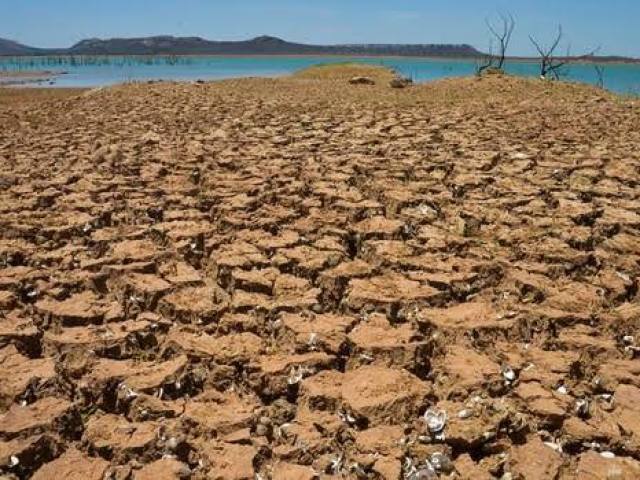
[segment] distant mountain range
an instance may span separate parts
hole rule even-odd
[[[0,39],[0,55],[6,56],[61,55],[388,55],[413,56],[474,57],[481,53],[469,45],[423,44],[402,45],[398,44],[362,44],[321,46],[288,42],[275,37],[263,36],[244,41],[211,41],[198,37],[157,36],[140,38],[89,39],[83,40],[69,48],[59,49],[46,49],[31,47],[8,40]]]
[[[30,55],[35,53],[39,49],[33,49],[31,48],[13,41],[0,38],[0,55],[8,56],[13,55]]]
[[[13,41],[0,38],[0,56],[83,55],[341,55],[364,56],[400,56],[474,58],[485,55],[469,44],[359,44],[313,45],[288,42],[279,38],[270,36],[262,36],[243,41],[212,41],[197,37],[154,36],[138,38],[89,39],[83,40],[69,48],[49,49],[31,47]],[[589,56],[579,60],[605,62],[640,62],[640,59],[617,56]],[[527,59],[521,56],[513,59]]]

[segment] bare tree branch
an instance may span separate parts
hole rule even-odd
[[[515,27],[516,23],[515,19],[511,13],[505,14],[500,12],[499,17],[500,22],[498,25],[494,24],[491,20],[487,19],[486,24],[490,33],[497,41],[498,48],[496,68],[501,69],[504,67],[506,57],[506,53],[509,47]]]
[[[559,25],[557,34],[549,47],[544,47],[530,34],[529,39],[537,51],[540,57],[540,77],[546,79],[551,74],[556,81],[561,78],[563,68],[572,61],[583,59],[593,56],[598,50],[598,48],[586,54],[573,58],[570,53],[570,46],[567,47],[567,52],[564,58],[557,57],[556,52],[563,38],[563,30],[561,25]]]
[[[495,59],[493,52],[493,41],[490,41],[489,49],[488,53],[483,56],[479,59],[476,60],[476,75],[481,76],[483,72],[492,67]]]
[[[516,22],[512,14],[499,13],[499,22],[494,22],[488,18],[485,21],[488,30],[490,35],[490,44],[489,53],[483,56],[476,61],[476,74],[479,76],[487,70],[491,69],[502,70],[506,61],[506,54],[510,44],[515,27]],[[497,53],[494,53],[494,42],[497,46]]]

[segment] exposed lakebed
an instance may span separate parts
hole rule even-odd
[[[3,91],[26,98],[0,107],[0,476],[11,479],[124,480],[287,479],[506,479],[603,480],[640,478],[640,311],[639,104],[594,88],[498,76],[443,81],[397,90],[370,71],[376,85],[349,85],[350,71],[338,80],[315,80],[314,75],[190,84],[129,85],[86,91],[46,100],[35,90]]]

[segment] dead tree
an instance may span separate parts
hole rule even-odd
[[[485,22],[491,37],[490,49],[489,53],[485,56],[483,62],[477,64],[476,73],[480,76],[485,70],[492,69],[502,70],[506,61],[506,56],[512,37],[515,28],[516,22],[512,14],[507,14],[499,13],[499,22],[494,22],[488,18]],[[493,47],[494,41],[497,46],[497,52],[493,54]]]
[[[499,14],[500,20],[500,25],[494,25],[494,23],[489,20],[485,21],[490,32],[496,40],[497,42],[498,51],[496,57],[496,68],[502,69],[505,63],[507,50],[508,50],[516,23],[512,14],[504,15],[506,14]]]
[[[594,67],[597,77],[597,85],[600,89],[604,89],[605,88],[605,84],[604,77],[605,70],[604,66],[596,64],[595,63]]]
[[[481,77],[482,73],[493,66],[495,61],[495,57],[493,54],[493,46],[490,42],[489,50],[487,54],[485,54],[481,57],[476,59],[476,75]]]
[[[583,55],[572,58],[568,47],[565,57],[560,57],[556,56],[556,52],[563,38],[563,30],[561,25],[559,25],[557,34],[550,46],[544,47],[531,35],[528,37],[540,55],[540,77],[546,80],[550,74],[556,81],[561,78],[563,68],[572,61],[588,58],[596,54],[597,49]]]
[[[555,79],[560,79],[560,72],[566,63],[566,61],[562,61],[555,58],[555,53],[561,42],[563,35],[562,25],[559,25],[557,34],[554,40],[550,46],[544,49],[539,42],[531,35],[528,37],[540,55],[540,77],[546,79],[548,74],[551,73]]]

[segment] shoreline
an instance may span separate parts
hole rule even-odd
[[[283,71],[271,74],[261,74],[226,76],[208,75],[177,77],[173,77],[169,74],[163,76],[122,79],[117,81],[101,83],[68,83],[59,77],[71,73],[63,70],[58,71],[46,70],[35,71],[28,70],[0,71],[0,87],[5,88],[9,87],[20,88],[83,89],[122,85],[129,83],[143,84],[148,83],[190,83],[202,81],[209,83],[213,82],[255,78],[269,79],[294,77],[299,73],[312,67],[355,65],[386,68],[398,72],[402,72],[402,66],[391,62],[368,62],[358,61],[366,58],[391,59],[396,57],[339,57],[345,61],[331,62],[328,57],[302,56],[305,58],[318,60],[317,62]],[[474,77],[474,73],[470,71],[458,74],[447,74],[437,77],[414,80],[418,84],[427,84],[435,80]],[[623,96],[628,95],[635,97],[639,96],[637,91],[630,88],[626,90],[620,89],[607,85],[606,90],[612,93]],[[513,71],[508,71],[504,74],[524,78],[538,78],[537,74],[519,72],[515,67]],[[584,85],[593,85],[595,84],[583,79],[567,77],[562,82]],[[593,62],[583,61],[574,63],[584,68]],[[274,57],[270,54],[253,58]],[[446,62],[442,57],[432,60]],[[428,68],[438,68],[436,64]],[[512,64],[525,61],[521,59]],[[219,58],[226,58],[222,56],[212,56]],[[248,58],[242,55],[238,58]],[[278,56],[279,59],[287,56]],[[200,56],[188,56],[196,58]]]
[[[76,55],[70,54],[32,55],[0,55],[0,61],[7,58],[24,59],[63,57],[94,57],[98,58],[123,57],[143,58],[156,57],[200,58],[310,58],[381,59],[421,59],[431,61],[443,61],[462,60],[474,61],[485,57],[483,56],[427,56],[405,55],[378,55],[372,54],[368,55],[332,54],[181,54],[160,53],[156,54],[80,54]],[[640,65],[640,59],[622,59],[618,58],[612,59],[583,59],[570,57],[570,63],[577,64],[608,64],[631,65]],[[539,57],[518,57],[508,57],[507,61],[522,63],[539,63]],[[559,60],[565,60],[567,57],[558,57]]]
[[[16,71],[0,71],[0,87],[12,86],[12,87],[46,83],[52,85],[56,78],[65,72],[43,71],[38,71],[18,70]]]

